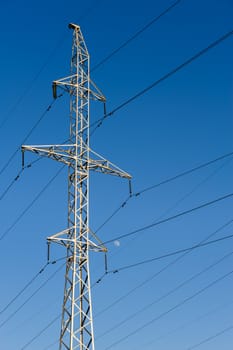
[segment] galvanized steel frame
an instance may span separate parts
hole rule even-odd
[[[56,87],[59,86],[70,93],[70,130],[69,143],[64,145],[22,146],[23,151],[30,151],[66,164],[68,168],[68,228],[48,238],[48,242],[55,242],[65,246],[67,253],[64,295],[62,311],[62,319],[59,346],[59,350],[94,350],[94,340],[91,295],[89,265],[89,250],[106,252],[105,248],[95,234],[90,231],[89,226],[89,169],[129,179],[132,177],[90,149],[89,144],[89,107],[90,99],[105,102],[105,97],[90,79],[89,72],[89,55],[80,27],[74,24],[68,25],[73,31],[73,38],[71,68],[71,75],[67,77],[53,82],[54,95],[56,98]],[[89,240],[90,233],[94,240]]]

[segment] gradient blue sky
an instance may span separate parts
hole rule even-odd
[[[93,134],[91,148],[133,175],[133,190],[137,191],[205,162],[232,151],[233,73],[233,36],[111,117]],[[68,75],[71,52],[72,32],[67,28],[70,21],[80,25],[89,50],[93,67],[172,3],[172,1],[72,1],[19,1],[1,3],[0,16],[1,58],[1,105],[0,124],[1,160],[1,169],[52,101],[51,81]],[[207,290],[189,302],[116,345],[111,345],[228,272],[232,270],[232,255],[179,290],[118,327],[123,320],[168,292],[184,281],[232,251],[232,239],[191,253],[158,276],[103,313],[101,311],[167,265],[174,257],[106,276],[92,291],[96,349],[186,350],[210,336],[233,324],[232,315],[232,275]],[[170,12],[104,64],[93,72],[92,79],[107,97],[107,111],[111,110],[232,29],[233,5],[231,0],[214,1],[183,0]],[[1,310],[46,263],[46,237],[65,228],[67,224],[67,175],[64,169],[43,194],[0,242],[1,275],[0,304]],[[198,172],[133,199],[98,233],[103,241],[107,240],[158,220],[232,192],[233,158],[228,158]],[[60,262],[47,268],[35,282],[4,312],[0,313],[0,347],[5,350],[31,349],[36,350],[57,349],[59,345],[48,346],[58,340],[60,327],[59,319],[29,345],[24,346],[61,312],[64,277],[64,268],[7,322],[3,324],[63,262]],[[232,219],[232,198],[215,205],[120,241],[118,246],[109,243],[109,268],[113,269],[195,244]],[[27,169],[1,201],[1,235],[6,232],[61,166],[45,158]],[[128,195],[128,183],[123,180],[93,173],[90,182],[90,226],[95,231]],[[53,107],[27,140],[26,144],[46,144],[59,143],[68,138],[68,95],[55,102]],[[1,175],[0,188],[2,193],[20,170],[21,156],[19,151],[13,161]],[[233,330],[201,346],[204,350],[231,350],[233,341]],[[91,279],[93,284],[104,272],[103,255],[91,254]],[[91,108],[91,123],[103,115],[101,106],[93,104]],[[217,238],[233,233],[231,224],[213,237]],[[65,252],[53,246],[52,251],[54,259],[64,256]],[[26,162],[35,161],[35,155],[26,154]],[[112,328],[116,329],[101,336]]]

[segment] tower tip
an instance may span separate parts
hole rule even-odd
[[[80,27],[80,26],[77,25],[72,23],[69,23],[68,28],[71,29],[78,29],[79,31]]]

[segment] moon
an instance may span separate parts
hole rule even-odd
[[[114,244],[116,247],[120,247],[120,241],[116,240],[115,239]]]

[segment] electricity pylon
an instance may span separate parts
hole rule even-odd
[[[92,170],[125,178],[130,180],[131,176],[90,149],[89,144],[89,104],[91,99],[105,103],[105,97],[90,79],[89,68],[89,54],[79,26],[71,23],[68,27],[73,30],[73,37],[71,67],[71,74],[67,77],[53,82],[53,92],[56,99],[56,91],[58,86],[70,94],[70,133],[68,143],[60,145],[22,146],[22,151],[30,151],[66,164],[68,168],[68,228],[48,238],[48,242],[55,242],[64,246],[67,252],[64,293],[59,349],[74,350],[94,350],[94,340],[89,265],[89,250],[106,252],[106,249],[101,242],[89,228],[89,171]],[[91,234],[92,239],[88,238]]]

